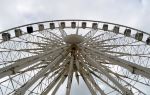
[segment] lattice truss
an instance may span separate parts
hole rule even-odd
[[[55,95],[61,86],[62,85],[66,85],[66,89],[63,90],[66,91],[66,95],[70,95],[71,93],[72,81],[74,77],[80,84],[80,78],[82,78],[92,95],[148,95],[150,88],[150,47],[148,42],[149,41],[145,39],[150,35],[132,28],[110,23],[94,21],[79,21],[81,20],[67,21],[40,22],[45,25],[42,30],[39,29],[35,26],[40,23],[36,23],[18,27],[5,31],[1,32],[1,34],[5,32],[9,33],[12,36],[7,40],[1,37],[0,48],[0,95],[46,95],[50,92],[50,95]],[[73,34],[82,36],[82,41],[79,43],[73,43],[71,44],[64,41],[65,37]],[[14,29],[18,29],[22,29],[22,34],[16,37],[14,33]],[[23,28],[28,26],[32,26],[34,28],[33,33],[30,33]],[[144,34],[143,38],[144,39],[140,40],[136,38],[136,33],[140,33],[139,32]],[[125,35],[124,32],[127,29],[131,29],[131,35]],[[112,31],[114,26],[119,27],[119,32]],[[54,25],[50,24],[50,28],[46,27],[47,23],[54,23]],[[66,23],[64,27],[60,27],[61,23],[62,22]],[[108,29],[103,26],[105,25],[109,25]],[[86,23],[84,27],[83,22]]]

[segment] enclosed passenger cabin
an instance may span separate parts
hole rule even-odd
[[[71,28],[76,28],[76,22],[71,22]]]
[[[61,22],[60,24],[62,29],[64,29],[66,27],[65,22]]]
[[[54,23],[50,23],[50,29],[55,29],[55,24]]]
[[[2,33],[2,37],[3,41],[7,41],[10,40],[11,36],[9,33]]]
[[[97,23],[93,23],[92,25],[92,29],[96,30],[97,28],[98,30],[98,24]]]
[[[113,31],[115,33],[119,33],[119,27],[118,26],[114,26]]]
[[[124,34],[124,35],[129,37],[131,34],[131,29],[125,29]]]
[[[86,27],[86,22],[82,22],[82,28],[85,29]]]
[[[15,36],[18,37],[22,35],[22,30],[20,29],[15,29]]]
[[[33,27],[32,26],[28,26],[27,29],[27,33],[33,33]]]
[[[146,41],[146,44],[150,45],[150,37],[148,37]]]
[[[108,24],[103,24],[103,28],[101,28],[105,31],[108,31]]]
[[[44,29],[44,25],[42,24],[40,24],[38,25],[39,31],[43,31]]]
[[[143,37],[143,33],[136,33],[135,38],[136,40],[141,41],[142,41]]]

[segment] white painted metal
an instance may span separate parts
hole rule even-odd
[[[17,27],[0,32],[1,37],[0,46],[0,95],[49,95],[55,95],[61,86],[67,83],[65,90],[67,95],[71,95],[72,80],[75,75],[78,85],[80,81],[79,78],[80,76],[84,81],[89,90],[92,95],[149,95],[144,89],[145,88],[148,89],[150,85],[150,47],[147,39],[144,38],[150,38],[150,34],[133,28],[117,24],[99,21],[83,20],[53,20],[55,21],[50,21],[35,23],[30,24]],[[30,33],[23,31],[26,27],[30,26],[35,27],[33,26],[37,25],[38,30],[34,30]],[[10,34],[8,39],[4,40],[4,36],[1,34]],[[20,32],[15,32],[14,29],[18,29],[23,30]],[[45,27],[46,24],[50,24],[50,27]],[[130,30],[130,33],[126,33],[126,30]],[[142,90],[140,86],[144,88]]]
[[[68,53],[66,51],[64,52],[60,55],[50,64],[45,68],[44,68],[40,71],[38,71],[40,72],[36,74],[32,79],[27,82],[27,84],[26,84],[22,87],[15,91],[17,92],[13,95],[18,95],[20,94],[21,93],[23,95],[26,91],[26,90],[32,86],[36,81],[37,80],[43,76],[45,72],[46,73],[48,70],[52,70],[50,69],[52,68],[56,65],[54,64],[59,64],[57,63],[61,62],[61,60],[65,58]],[[18,94],[18,93],[19,93],[19,94]]]
[[[97,95],[92,86],[87,79],[85,75],[82,71],[82,68],[80,72],[82,77],[86,84],[92,95]]]
[[[63,77],[61,77],[59,82],[55,88],[51,95],[55,95],[60,86],[63,84],[66,78],[64,75]]]
[[[13,64],[8,66],[1,69],[0,70],[1,74],[0,72],[0,78],[4,77],[8,75],[14,74],[18,72],[20,71],[18,70],[22,70],[21,69],[33,64],[34,64],[39,61],[45,58],[47,57],[45,56],[49,56],[54,53],[51,52],[55,52],[60,50],[59,49],[62,49],[60,48],[58,49],[55,49],[50,52],[52,54],[48,54],[48,52],[47,52],[44,54],[39,55],[25,59],[20,61]],[[63,47],[62,50],[59,52],[58,53],[57,55],[61,52],[63,51]]]
[[[145,67],[143,67],[134,63],[128,61],[115,57],[111,55],[109,55],[103,52],[98,51],[88,47],[84,47],[86,48],[93,51],[94,52],[98,53],[102,56],[100,57],[104,57],[105,59],[109,60],[114,64],[118,65],[127,69],[132,73],[140,75],[150,79],[150,69]]]
[[[71,86],[72,82],[73,74],[73,70],[74,58],[75,57],[71,56],[70,65],[69,66],[68,79],[66,93],[66,95],[70,95]]]
[[[85,70],[83,70],[84,73],[85,74],[87,75],[87,78],[91,82],[95,89],[97,89],[95,90],[96,91],[96,90],[99,91],[101,93],[101,95],[106,95],[103,91],[96,83],[94,79],[86,66],[84,65],[84,67],[86,68],[87,72]],[[83,63],[84,64],[84,63]]]
[[[61,73],[60,74],[58,77],[55,77],[55,78],[48,86],[45,91],[40,94],[43,95],[47,95],[49,93],[53,86],[57,85],[55,84],[60,80],[58,79],[60,76],[60,78],[66,75],[68,70],[69,69],[66,69]]]
[[[65,31],[61,28],[59,28],[59,30],[61,34],[62,38],[66,37],[67,35]]]
[[[97,68],[106,76],[108,77],[106,78],[109,78],[117,87],[118,85],[118,88],[122,91],[124,95],[129,94],[129,95],[133,95],[128,89],[124,87],[118,82],[116,81],[118,80],[116,80],[108,73],[99,65],[98,64],[97,62],[96,62],[88,56],[86,54],[83,50],[81,52],[85,58],[89,63],[91,65]]]

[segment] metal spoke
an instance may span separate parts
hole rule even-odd
[[[82,81],[79,79],[81,78],[92,95],[149,95],[150,81],[150,34],[140,30],[130,27],[118,24],[108,22],[88,20],[55,20],[51,21],[48,21],[33,23],[16,27],[0,32],[0,95],[55,95],[59,93],[60,89],[66,93],[60,93],[66,95],[77,94],[71,92],[74,91],[73,83],[74,77],[77,82],[77,86],[82,85]]]

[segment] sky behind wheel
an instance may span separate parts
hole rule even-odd
[[[0,30],[3,30],[20,25],[36,22],[41,21],[59,19],[86,19],[107,21],[125,25],[140,29],[149,32],[150,28],[149,29],[150,21],[150,9],[149,11],[150,1],[148,0],[98,0],[49,0],[12,0],[14,1],[8,0],[1,0],[0,3]]]

